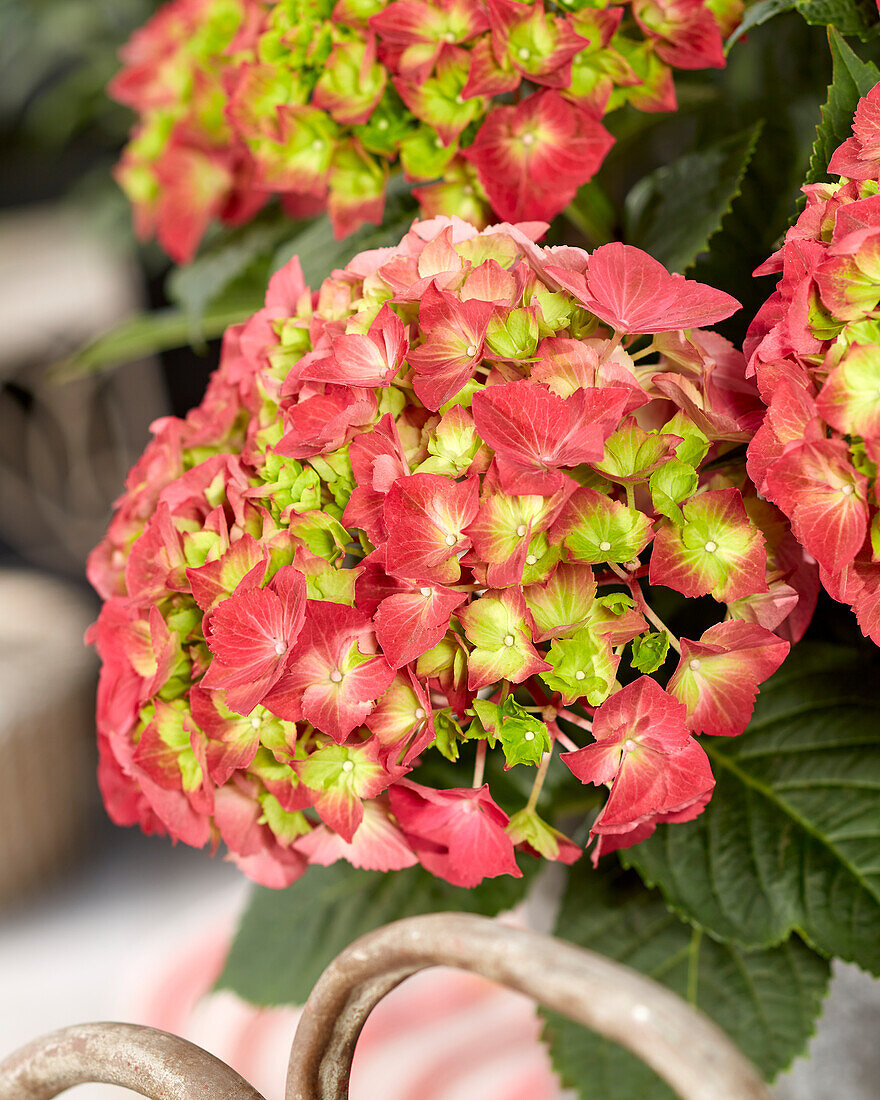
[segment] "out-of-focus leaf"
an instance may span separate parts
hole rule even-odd
[[[758,0],[758,2],[750,4],[745,11],[741,22],[725,42],[725,54],[745,34],[754,27],[762,25],[778,15],[791,10],[796,7],[796,0]]]
[[[754,151],[763,124],[759,121],[741,132],[700,149],[687,153],[643,178],[630,191],[625,202],[624,219],[626,240],[650,253],[672,271],[685,271],[705,249],[740,192],[743,177]]]
[[[473,889],[454,887],[417,866],[389,873],[358,870],[343,862],[327,867],[312,866],[303,877],[283,891],[256,887],[238,930],[218,984],[219,989],[231,989],[246,1000],[259,1005],[303,1004],[326,966],[355,939],[390,921],[420,914],[443,911],[462,911],[491,916],[516,905],[524,896],[539,861],[529,858],[524,861],[524,878],[505,876],[487,880]]]
[[[167,309],[148,314],[135,315],[94,340],[70,358],[57,364],[52,373],[53,380],[60,382],[87,374],[96,373],[138,360],[165,350],[184,346],[191,342],[193,331],[190,317],[183,310]],[[246,306],[204,314],[198,330],[199,339],[205,341],[219,337],[228,326],[244,320],[253,312],[253,308]]]
[[[188,314],[196,332],[200,325],[205,312],[229,287],[263,257],[265,261],[261,275],[264,280],[273,253],[281,241],[289,237],[291,224],[279,211],[268,220],[259,220],[225,235],[218,243],[202,252],[193,262],[185,266],[172,269],[167,282],[167,292],[172,301]]]
[[[328,217],[318,218],[279,247],[272,260],[272,269],[277,270],[295,255],[299,258],[307,285],[316,288],[333,270],[344,267],[358,252],[397,244],[409,229],[417,214],[414,203],[400,176],[394,176],[389,183],[384,221],[381,226],[365,225],[343,240],[335,240]]]
[[[842,35],[859,37],[863,42],[875,38],[880,34],[880,23],[877,6],[874,0],[796,0],[795,8],[808,23],[816,25],[827,25],[829,29],[834,28]]]

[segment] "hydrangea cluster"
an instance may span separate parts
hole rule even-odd
[[[116,174],[134,207],[137,228],[144,237],[154,232],[172,259],[190,260],[209,222],[216,217],[231,225],[246,221],[275,193],[294,218],[327,210],[339,237],[365,222],[381,223],[390,164],[399,160],[426,216],[449,212],[485,225],[490,208],[506,220],[554,218],[599,167],[613,141],[599,120],[624,102],[650,112],[676,109],[672,70],[723,66],[722,36],[739,18],[743,0],[632,0],[628,4],[574,0],[248,0],[171,0],[127,44],[111,93],[141,116]]]
[[[880,460],[880,320],[880,85],[857,105],[852,136],[834,152],[828,172],[842,177],[838,183],[806,185],[806,206],[781,247],[755,274],[782,273],[776,288],[751,325],[746,345],[750,374],[755,376],[768,411],[749,449],[749,473],[762,494],[786,514],[798,539],[819,564],[822,582],[832,597],[853,607],[863,633],[880,645],[880,516],[877,471]]]
[[[311,293],[295,258],[272,278],[263,310],[226,333],[221,361],[202,404],[184,419],[165,418],[130,477],[106,536],[90,557],[89,575],[105,602],[91,634],[103,661],[99,693],[100,781],[112,819],[200,846],[225,842],[234,861],[260,883],[284,886],[312,864],[340,859],[384,871],[416,863],[460,886],[518,870],[515,851],[571,862],[582,850],[538,814],[538,797],[555,752],[578,780],[610,794],[592,825],[593,856],[646,838],[659,822],[693,819],[709,800],[715,782],[699,734],[734,736],[746,729],[759,684],[775,670],[810,619],[819,581],[779,510],[758,496],[744,475],[744,447],[760,419],[760,402],[741,353],[719,335],[700,330],[738,307],[729,295],[673,274],[638,249],[613,243],[593,251],[537,246],[546,224],[498,225],[480,232],[457,218],[415,223],[399,246],[362,253]],[[673,637],[649,602],[659,586],[702,600],[704,623],[694,638]],[[518,805],[499,804],[484,777],[501,772],[494,762],[535,772]],[[462,772],[451,787],[417,781],[423,776]],[[678,658],[670,678],[657,680],[671,646]]]

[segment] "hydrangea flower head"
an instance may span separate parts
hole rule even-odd
[[[768,411],[749,449],[749,472],[760,491],[789,517],[793,531],[820,568],[822,582],[832,597],[853,607],[863,633],[880,645],[880,509],[878,505],[877,463],[880,458],[880,333],[877,320],[880,286],[880,84],[858,103],[851,135],[833,154],[828,171],[841,176],[840,182],[805,186],[807,205],[786,236],[785,244],[755,274],[781,274],[777,286],[751,325],[746,344],[750,374],[755,376]]]
[[[281,887],[312,864],[342,860],[383,871],[415,864],[465,887],[497,874],[519,874],[517,851],[571,862],[582,850],[556,829],[541,787],[557,751],[577,781],[612,791],[593,825],[594,855],[639,841],[663,821],[688,820],[703,809],[715,783],[698,735],[735,736],[746,727],[759,684],[773,672],[809,619],[818,582],[780,514],[745,479],[741,447],[752,435],[759,405],[741,355],[724,339],[700,328],[730,314],[738,304],[726,294],[671,274],[637,249],[614,243],[593,252],[535,244],[546,226],[501,224],[481,231],[455,217],[417,222],[399,245],[360,254],[311,292],[295,259],[273,276],[263,310],[226,333],[221,361],[201,404],[183,420],[165,418],[129,480],[105,538],[90,557],[89,574],[105,603],[91,634],[103,661],[99,693],[100,781],[112,819],[196,845],[225,843],[237,865],[259,882]],[[713,624],[693,638],[671,638],[650,605],[657,585],[706,601]],[[492,788],[504,768],[527,776],[522,799]],[[674,672],[658,680],[671,645],[680,652]]]
[[[491,212],[507,220],[552,219],[596,172],[614,140],[600,122],[605,113],[627,103],[647,112],[676,109],[671,70],[723,66],[722,32],[733,28],[742,5],[701,0],[640,0],[608,6],[586,6],[579,0],[362,0],[170,0],[129,42],[110,92],[140,116],[116,174],[134,207],[137,228],[144,237],[154,233],[174,261],[190,260],[209,222],[244,223],[274,194],[295,218],[327,210],[339,237],[367,222],[381,223],[389,169],[399,162],[426,215],[456,214],[485,225]]]

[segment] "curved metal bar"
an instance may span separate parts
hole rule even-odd
[[[655,1070],[685,1100],[772,1100],[771,1094],[754,1067],[714,1023],[663,986],[607,958],[552,937],[508,927],[486,918],[462,914],[420,916],[395,922],[357,940],[328,966],[309,998],[293,1042],[287,1081],[286,1100],[348,1100],[348,1085],[354,1049],[364,1023],[377,1002],[407,977],[432,966],[450,966],[473,972],[525,994],[548,1007],[625,1046]]]
[[[155,1100],[264,1100],[258,1092],[223,1062],[194,1044],[158,1029],[119,1023],[93,1023],[65,1028],[45,1036],[20,1049],[0,1065],[0,1100],[50,1100],[65,1090],[84,1083],[105,1083],[121,1086]]]

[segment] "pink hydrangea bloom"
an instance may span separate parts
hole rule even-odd
[[[340,238],[367,222],[381,224],[389,171],[399,163],[426,215],[455,214],[485,225],[491,214],[510,221],[554,218],[598,169],[614,140],[600,121],[607,112],[627,103],[647,112],[676,109],[671,70],[724,66],[722,38],[738,22],[743,0],[630,0],[604,9],[512,0],[374,0],[367,4],[329,0],[171,0],[125,45],[122,69],[110,85],[110,92],[139,116],[116,175],[133,206],[137,231],[143,236],[155,235],[175,262],[191,260],[211,220],[237,225],[249,219],[276,194],[292,217],[306,218],[326,210]],[[516,103],[498,98],[515,92]]]
[[[863,633],[880,645],[880,516],[877,471],[880,449],[880,333],[877,320],[880,280],[880,84],[858,102],[852,134],[832,155],[828,170],[843,177],[836,183],[805,186],[806,206],[781,247],[755,274],[779,274],[777,286],[750,326],[745,351],[767,409],[762,424],[749,447],[749,473],[762,494],[788,516],[794,534],[819,565],[823,585],[833,598],[852,605]]]
[[[101,787],[112,818],[198,846],[223,842],[245,874],[272,887],[291,882],[310,864],[346,860],[383,871],[417,863],[459,885],[518,871],[517,853],[572,862],[580,849],[552,825],[553,803],[539,798],[547,766],[561,745],[574,777],[613,789],[593,828],[594,854],[639,841],[661,821],[687,820],[703,808],[714,785],[699,733],[734,735],[745,727],[758,689],[806,626],[815,596],[815,574],[776,508],[759,498],[744,476],[740,444],[751,435],[756,399],[741,356],[722,338],[693,327],[736,309],[733,298],[668,273],[634,248],[548,249],[534,243],[544,226],[503,224],[480,231],[456,218],[417,222],[399,245],[358,255],[311,293],[295,259],[272,277],[264,309],[226,333],[220,365],[201,404],[185,420],[162,419],[89,563],[89,577],[106,602],[90,635],[102,658],[98,706]],[[718,619],[699,639],[673,639],[682,660],[665,689],[643,672],[662,668],[669,638],[651,627],[650,585],[713,599]],[[535,769],[532,797],[513,804],[497,787],[500,768]],[[454,785],[439,780],[438,763],[461,773]],[[640,271],[638,290],[622,276]]]

